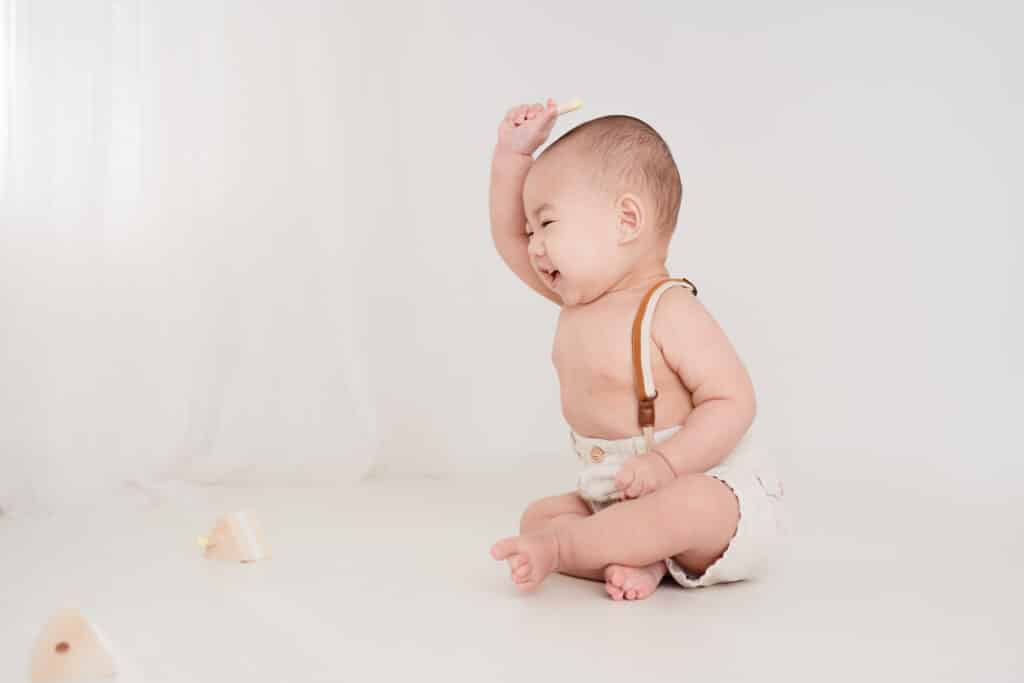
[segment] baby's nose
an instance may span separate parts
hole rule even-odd
[[[542,238],[536,235],[534,235],[531,239],[528,245],[528,253],[535,256],[543,256],[545,252]]]

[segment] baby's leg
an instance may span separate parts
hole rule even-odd
[[[665,562],[660,560],[646,566],[636,567],[619,564],[611,564],[601,569],[577,570],[568,570],[560,572],[570,576],[605,582],[606,592],[615,600],[632,600],[643,599],[653,594],[666,572]],[[576,492],[540,499],[530,504],[521,517],[520,534],[528,534],[554,528],[591,515],[591,508]],[[526,556],[513,556],[508,558],[512,578],[518,585],[527,582],[530,572]]]
[[[552,570],[574,574],[602,569],[613,563],[642,568],[669,556],[691,573],[700,574],[724,552],[736,530],[739,517],[738,501],[725,484],[707,475],[688,475],[677,479],[662,489],[637,499],[616,504],[595,515],[566,520],[561,524],[500,541],[492,550],[493,557],[500,560],[515,554],[525,559],[520,565],[529,572],[520,583],[526,588],[536,587]]]
[[[591,509],[576,492],[540,499],[530,504],[522,514],[520,522],[520,534],[529,534],[554,529],[568,523],[592,515]],[[570,572],[561,572],[568,575],[591,580],[604,580],[604,568]],[[527,558],[519,557],[508,560],[513,580],[519,583],[516,572],[524,567]]]

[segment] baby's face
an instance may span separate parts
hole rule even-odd
[[[531,169],[525,182],[523,194],[527,222],[526,231],[530,235],[529,252],[533,268],[548,287],[558,294],[567,307],[589,303],[608,291],[622,276],[627,268],[620,248],[614,197],[598,183],[594,173],[563,153],[539,159]]]

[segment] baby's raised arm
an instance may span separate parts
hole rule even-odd
[[[560,305],[560,299],[548,289],[531,266],[528,251],[528,240],[525,230],[527,221],[523,205],[522,191],[526,176],[533,163],[533,154],[548,137],[560,112],[552,99],[545,104],[523,105],[510,110],[500,124],[492,161],[490,191],[490,214],[492,238],[500,255],[513,272],[527,285],[548,299]]]

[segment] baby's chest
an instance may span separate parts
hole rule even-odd
[[[633,317],[609,314],[585,316],[578,315],[564,315],[559,319],[552,350],[552,360],[562,384],[632,386],[633,378],[632,344],[631,337]]]

